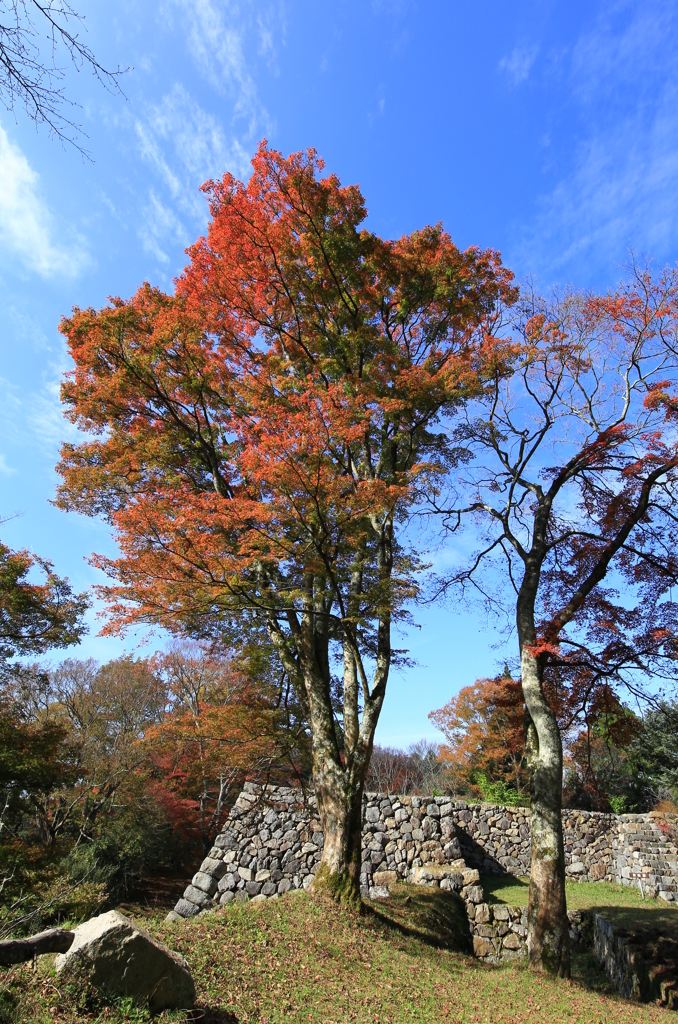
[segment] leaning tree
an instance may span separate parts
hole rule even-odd
[[[495,252],[459,251],[440,227],[428,228],[392,242],[359,227],[367,212],[358,187],[342,187],[335,176],[321,177],[322,163],[312,151],[285,158],[261,144],[247,186],[229,176],[205,186],[212,210],[209,231],[190,251],[189,265],[171,297],[144,285],[130,301],[115,300],[103,310],[77,310],[61,324],[75,363],[61,394],[72,421],[93,436],[63,450],[59,501],[62,507],[105,516],[116,531],[121,557],[95,559],[114,581],[104,592],[111,607],[111,629],[139,620],[218,644],[263,629],[300,697],[311,730],[314,786],[326,841],[316,881],[350,903],[359,900],[361,801],[373,740],[393,660],[392,629],[417,591],[418,556],[406,543],[403,526],[424,476],[449,453],[437,418],[482,387],[482,353],[500,305],[514,296],[510,275]]]
[[[563,757],[561,723],[564,708],[584,716],[613,699],[621,686],[638,696],[652,696],[676,673],[676,606],[670,597],[678,569],[678,520],[676,513],[678,438],[673,422],[678,348],[678,271],[668,271],[656,278],[648,269],[632,268],[631,282],[616,293],[603,297],[569,294],[546,302],[527,295],[519,305],[513,340],[496,353],[496,375],[480,402],[466,405],[454,442],[466,446],[471,457],[466,470],[454,478],[454,492],[434,494],[433,509],[441,518],[448,537],[474,521],[479,543],[476,554],[442,584],[470,588],[495,607],[503,605],[513,617],[519,647],[522,690],[527,712],[526,741],[530,774],[532,855],[528,920],[529,961],[561,976],[570,974],[563,835],[561,818]]]

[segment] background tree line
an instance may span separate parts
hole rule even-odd
[[[610,689],[599,694],[600,699],[582,715],[569,699],[558,703],[552,693],[564,742],[563,806],[567,807],[618,813],[642,813],[658,807],[675,812],[678,795],[678,774],[677,705],[661,699],[633,711]],[[442,708],[429,714],[433,723],[443,732],[446,742],[436,747],[438,767],[437,786],[462,796],[507,805],[529,804],[529,769],[525,736],[525,709],[520,682],[512,678],[507,667],[498,677],[479,680],[463,689]]]
[[[374,745],[367,782],[368,789],[388,793],[447,794],[472,801],[484,801],[507,806],[529,805],[529,771],[525,738],[525,711],[520,682],[512,679],[507,666],[502,674],[465,687],[443,707],[428,715],[446,739],[441,743],[422,740],[405,750]],[[643,813],[656,808],[678,814],[678,706],[663,700],[634,711],[609,693],[605,702],[592,708],[584,721],[565,707],[559,717],[565,744],[563,792],[563,807],[618,813]]]
[[[211,654],[197,644],[177,644],[151,659],[122,658],[105,664],[68,658],[53,668],[15,655],[42,654],[77,641],[82,634],[86,599],[55,575],[50,564],[4,547],[0,548],[0,820],[0,932],[34,930],[38,924],[81,915],[106,902],[128,896],[144,873],[186,873],[209,846],[244,778],[307,781],[310,772],[307,727],[289,682],[268,649],[242,650],[238,659]],[[30,572],[41,568],[43,581]]]

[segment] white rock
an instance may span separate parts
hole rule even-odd
[[[110,997],[131,997],[135,1003],[148,1006],[151,1013],[157,1013],[164,1009],[188,1009],[193,1007],[196,995],[194,983],[187,963],[183,957],[172,951],[117,911],[109,911],[76,927],[74,940],[67,953],[58,955],[55,961],[56,972],[69,980],[77,981],[79,976]]]
[[[369,898],[373,900],[378,899],[387,899],[390,895],[389,889],[383,885],[374,885],[369,888]]]

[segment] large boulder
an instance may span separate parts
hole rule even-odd
[[[67,953],[56,956],[56,972],[69,980],[87,982],[109,997],[132,997],[135,1003],[147,1006],[153,1014],[165,1009],[189,1009],[195,1004],[195,986],[187,963],[182,956],[172,951],[118,911],[110,911],[86,922],[75,928],[75,938]]]

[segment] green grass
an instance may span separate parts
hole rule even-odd
[[[617,934],[626,937],[648,967],[650,983],[648,994],[653,997],[660,997],[662,982],[678,982],[678,906],[653,899],[644,899],[638,889],[609,883],[586,883],[566,882],[566,895],[568,910],[588,909],[599,913],[612,924]],[[481,879],[489,902],[522,905],[528,904],[529,882],[526,878],[487,876]]]
[[[638,889],[610,883],[584,883],[566,882],[566,895],[568,910],[588,909],[600,912],[617,930],[635,934],[641,942],[646,938],[651,941],[658,936],[665,936],[678,943],[678,905],[652,899],[644,899]],[[480,879],[489,902],[521,906],[527,905],[529,892],[529,882],[527,878],[516,878],[508,876],[486,876]]]
[[[380,901],[360,916],[323,898],[299,892],[258,905],[231,905],[195,920],[172,924],[150,917],[144,923],[158,936],[187,957],[198,988],[198,1006],[189,1014],[177,1012],[160,1016],[159,1021],[175,1023],[200,1020],[206,1024],[301,1024],[310,1021],[319,1024],[404,1024],[411,1021],[426,1024],[543,1024],[643,1024],[665,1020],[663,1009],[629,1003],[613,993],[591,956],[575,957],[572,983],[554,981],[519,966],[488,967],[464,954],[464,924],[458,901],[435,890],[398,886],[388,901]],[[0,1021],[4,1024],[74,1024],[78,1022],[142,1022],[148,1016],[126,1004],[106,1008],[80,1002],[76,993],[61,990],[51,965],[53,958],[43,957],[35,975],[28,964],[0,975]]]
[[[605,882],[591,883],[566,882],[566,894],[567,906],[569,910],[610,907],[639,908],[662,908],[670,913],[674,910],[665,904],[649,899],[643,899],[638,889]],[[527,906],[529,891],[529,881],[527,877],[498,876],[488,875],[480,878],[489,903],[500,903],[518,906]]]

